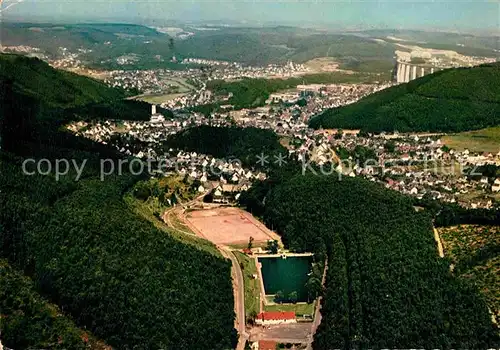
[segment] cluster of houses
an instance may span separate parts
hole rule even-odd
[[[199,79],[200,73],[198,69],[190,69],[183,71],[174,71],[166,69],[159,69],[155,70],[120,70],[108,71],[105,81],[108,85],[125,89],[137,89],[144,94],[163,94],[173,90],[174,87],[179,85],[177,84],[172,84],[177,81],[181,82],[188,80],[200,82]]]
[[[272,95],[268,105],[248,110],[230,111],[214,113],[210,116],[189,112],[184,109],[174,109],[174,117],[169,120],[153,112],[150,122],[99,122],[90,124],[79,122],[69,125],[69,129],[78,134],[103,143],[113,143],[118,150],[126,155],[143,159],[166,157],[162,144],[169,136],[187,128],[199,125],[226,126],[232,125],[270,129],[287,140],[288,156],[301,162],[313,162],[321,165],[331,163],[339,164],[337,170],[345,176],[361,176],[397,191],[420,198],[425,196],[474,208],[491,208],[494,204],[495,193],[499,192],[500,179],[469,177],[463,171],[468,165],[473,167],[488,164],[500,166],[500,154],[488,154],[449,150],[439,141],[442,135],[430,134],[397,134],[361,135],[358,130],[312,130],[306,125],[309,118],[327,108],[351,103],[386,86],[369,84],[316,84],[300,86],[294,93]],[[230,203],[259,176],[246,176],[252,169],[232,169],[212,187],[203,186],[203,191],[213,187],[212,200],[221,203]],[[372,150],[375,157],[364,164],[357,162],[354,154],[346,158],[339,154],[340,149],[353,153],[359,146]],[[182,164],[186,155],[181,152],[167,157],[173,163]],[[204,180],[207,176],[197,167],[195,179]],[[207,155],[196,155],[195,163],[203,164]],[[297,98],[305,98],[307,104],[292,103]],[[194,169],[182,168],[178,171],[194,174]]]
[[[226,66],[219,65],[215,66],[207,80],[229,80],[245,78],[287,78],[307,74],[310,70],[302,64],[293,63],[291,61],[284,65],[274,64],[270,64],[266,66],[249,66],[234,62]]]
[[[363,138],[355,131],[343,131],[340,137],[337,130],[320,130],[312,136],[302,134],[294,135],[296,141],[290,144],[291,152],[298,153],[298,160],[311,159],[318,164],[336,163],[338,171],[347,176],[362,176],[372,181],[381,183],[386,187],[421,199],[425,196],[447,202],[457,203],[465,207],[476,208],[493,208],[494,198],[500,190],[500,178],[481,176],[471,176],[471,172],[480,170],[479,166],[490,165],[500,166],[500,154],[484,153],[474,153],[467,150],[461,151],[450,150],[442,144],[439,135],[420,136],[416,135],[369,135]],[[341,160],[338,153],[340,149],[354,153],[359,146],[373,151],[374,159],[366,159],[360,162],[352,155]]]

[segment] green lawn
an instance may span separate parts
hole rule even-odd
[[[150,103],[159,104],[164,103],[166,102],[185,95],[185,93],[168,93],[166,94],[161,94],[147,95],[137,98],[140,100]]]
[[[258,275],[257,268],[255,263],[255,259],[248,256],[242,253],[234,251],[233,252],[241,266],[244,280],[245,298],[245,312],[247,319],[251,314],[257,315],[260,310],[260,283],[258,278],[254,280],[253,275]]]
[[[442,142],[451,148],[462,152],[465,148],[475,152],[491,152],[497,154],[500,150],[500,127],[489,128],[480,130],[461,133],[453,135],[445,136],[442,138]]]
[[[308,315],[314,316],[314,312],[315,302],[307,304],[308,303],[288,304],[280,304],[268,305],[264,307],[265,311],[293,311],[295,312],[297,316]]]

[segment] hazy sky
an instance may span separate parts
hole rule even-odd
[[[359,0],[355,1],[325,0],[167,0],[136,0],[132,1],[118,0],[4,0],[3,8],[19,2],[2,12],[3,19],[70,21],[92,21],[111,20],[141,23],[149,22],[163,25],[172,20],[185,21],[223,20],[244,21],[251,23],[282,23],[339,27],[358,27],[406,28],[487,29],[492,30],[500,28],[500,2],[491,0],[474,0],[470,1],[452,0],[445,1],[441,0],[414,1],[402,0]]]

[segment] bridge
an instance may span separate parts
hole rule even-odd
[[[394,78],[397,83],[406,83],[410,81],[426,75],[434,73],[436,69],[432,67],[410,63],[411,62],[406,62],[398,61],[396,65],[395,73]]]

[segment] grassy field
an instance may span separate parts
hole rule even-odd
[[[461,201],[468,202],[475,200],[490,199],[496,200],[496,201],[500,200],[500,192],[494,193],[489,193],[485,194],[483,190],[470,190],[468,193],[462,194],[461,193],[457,195],[457,199]]]
[[[450,258],[454,266],[454,273],[462,278],[471,282],[479,289],[486,299],[488,306],[496,316],[497,322],[500,322],[500,227],[494,226],[463,225],[445,228],[440,228],[439,231],[444,246],[445,256]]]
[[[216,256],[221,257],[220,253],[214,244],[204,239],[197,237],[194,233],[190,235],[178,231],[173,228],[168,227],[165,223],[155,216],[149,206],[145,205],[145,203],[135,198],[131,193],[127,193],[124,197],[125,202],[131,210],[153,224],[157,228],[165,232],[165,233],[182,242],[208,252]]]
[[[280,304],[268,305],[264,306],[265,311],[293,311],[295,312],[297,316],[308,315],[310,315],[312,318],[314,315],[315,302],[311,303],[307,303],[289,304]]]
[[[177,78],[173,78],[168,80],[167,79],[167,83],[171,85],[176,87],[176,90],[167,93],[151,94],[142,95],[137,97],[137,99],[150,103],[155,104],[160,104],[174,99],[185,95],[194,89],[194,87],[187,83],[185,79]]]
[[[146,95],[136,98],[139,100],[153,104],[161,104],[179,97],[181,97],[185,95],[185,93],[172,93],[170,94],[162,94]]]
[[[462,151],[466,149],[476,152],[485,152],[498,153],[500,150],[500,127],[494,127],[485,129],[461,133],[453,135],[445,136],[440,140],[449,147],[459,151]]]
[[[243,243],[245,244],[232,244],[228,245],[230,248],[240,250],[248,247],[248,243]],[[267,246],[267,242],[253,242],[252,245],[253,248],[260,248],[265,249]]]
[[[260,286],[259,279],[254,279],[253,276],[258,275],[257,270],[254,259],[242,253],[238,252],[233,252],[241,266],[244,279],[245,299],[245,313],[247,318],[253,315],[257,315],[260,310]]]

